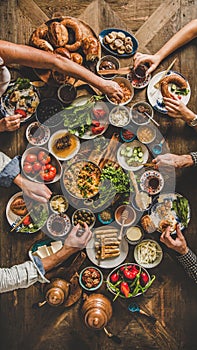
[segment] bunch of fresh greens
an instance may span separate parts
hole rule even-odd
[[[62,114],[63,116],[64,121],[64,125],[68,130],[69,132],[74,134],[77,136],[81,137],[86,133],[84,132],[88,131],[92,123],[92,110],[96,102],[102,99],[104,97],[102,96],[92,95],[87,101],[87,102],[82,105],[77,105],[79,106],[72,105],[68,107],[64,108],[64,110]]]
[[[46,205],[40,203],[33,206],[30,216],[31,216],[31,223],[27,226],[23,225],[19,228],[19,232],[28,232],[32,233],[35,232],[42,227],[43,227],[48,217],[48,210]]]
[[[125,173],[121,167],[116,168],[112,165],[107,165],[103,168],[101,176],[101,180],[105,180],[106,179],[110,180],[111,183],[115,189],[117,193],[122,193],[129,192],[129,184],[130,186],[129,176]]]
[[[183,197],[177,197],[177,199],[173,200],[172,207],[172,208],[176,213],[181,222],[184,225],[185,229],[188,225],[189,211],[189,204],[187,199]]]

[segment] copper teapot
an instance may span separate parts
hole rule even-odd
[[[58,306],[64,303],[68,297],[69,293],[69,286],[70,284],[65,280],[59,278],[55,278],[47,285],[46,285],[44,290],[45,296],[45,301],[52,306]]]
[[[112,309],[111,302],[103,295],[94,293],[88,296],[85,293],[84,298],[85,300],[82,307],[82,313],[84,317],[85,324],[90,328],[97,330],[103,329],[106,325],[110,319],[112,315]]]

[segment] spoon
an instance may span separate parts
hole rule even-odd
[[[153,153],[157,155],[161,154],[162,150],[162,146],[165,141],[165,139],[163,138],[160,143],[154,145],[152,149]]]
[[[141,113],[147,116],[155,125],[160,126],[160,124],[156,121],[154,120],[152,116],[151,116],[145,111],[145,107],[143,106],[139,106],[137,109],[139,113]]]
[[[135,312],[137,312],[149,318],[151,322],[155,323],[156,322],[156,318],[153,316],[149,314],[144,311],[135,303],[132,303],[128,306],[128,310],[134,313]]]
[[[128,214],[129,214],[128,210],[125,209],[122,213],[121,218],[122,216],[122,219],[121,228],[119,233],[118,240],[121,240],[122,238],[122,234],[125,221],[128,219]]]
[[[105,334],[115,342],[115,343],[120,344],[121,342],[121,340],[118,336],[114,335],[105,328],[107,327],[102,328],[104,329]]]

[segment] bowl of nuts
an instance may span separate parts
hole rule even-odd
[[[112,80],[118,83],[121,88],[123,93],[123,97],[122,97],[121,101],[119,101],[114,97],[109,97],[106,95],[107,100],[112,104],[122,106],[128,104],[133,99],[134,93],[134,89],[130,81],[127,79],[123,77],[116,77],[113,79]]]
[[[91,266],[83,269],[80,273],[79,278],[79,282],[82,288],[89,291],[94,291],[98,289],[102,285],[103,279],[103,275],[101,271],[98,268]]]

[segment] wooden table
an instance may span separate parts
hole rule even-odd
[[[105,335],[103,331],[94,332],[85,326],[81,314],[81,299],[69,309],[53,308],[46,304],[42,309],[33,310],[32,304],[43,299],[37,286],[23,290],[2,294],[0,298],[1,312],[1,329],[0,333],[1,349],[36,349],[43,350],[56,349],[73,350],[77,348],[81,350],[128,349],[189,350],[196,349],[196,334],[197,310],[196,286],[188,277],[176,260],[172,252],[164,247],[164,258],[161,264],[150,272],[156,274],[156,281],[144,296],[135,300],[147,311],[156,317],[158,322],[153,326],[145,317],[130,313],[127,308],[129,303],[119,299],[113,305],[113,315],[108,327],[112,332],[119,335],[122,341],[120,345],[116,344]],[[178,30],[196,16],[196,1],[183,0],[167,1],[155,0],[151,2],[141,0],[137,2],[113,1],[95,1],[87,0],[82,2],[78,0],[66,1],[17,0],[2,1],[0,5],[1,39],[7,40],[18,43],[27,43],[32,30],[52,16],[53,12],[79,17],[87,22],[98,33],[106,27],[117,27],[130,30],[134,32],[139,41],[141,51],[154,53],[163,44]],[[43,237],[42,233],[23,236],[9,233],[9,227],[5,215],[5,210],[8,199],[19,190],[14,185],[7,190],[1,189],[1,218],[0,222],[1,232],[1,243],[0,247],[1,266],[8,267],[26,260],[28,250],[33,243]],[[160,130],[166,137],[172,153],[184,154],[197,149],[196,133],[182,121],[174,120],[155,112],[155,118],[160,124]],[[176,191],[186,196],[191,204],[191,220],[188,228],[184,233],[190,247],[197,253],[197,240],[196,235],[197,217],[195,168],[176,170]],[[196,68],[196,39],[190,43],[167,58],[157,70],[158,72],[167,67],[174,58],[178,58],[173,68],[188,77],[192,93],[188,106],[196,112],[197,101],[195,76]],[[26,123],[17,132],[1,135],[0,144],[1,150],[12,157],[17,154],[22,154],[27,144],[25,137]],[[137,91],[132,103],[146,97],[144,91]],[[133,250],[131,248],[126,261],[133,261]],[[112,297],[103,285],[101,291],[112,300]],[[122,66],[129,62],[121,62]]]

